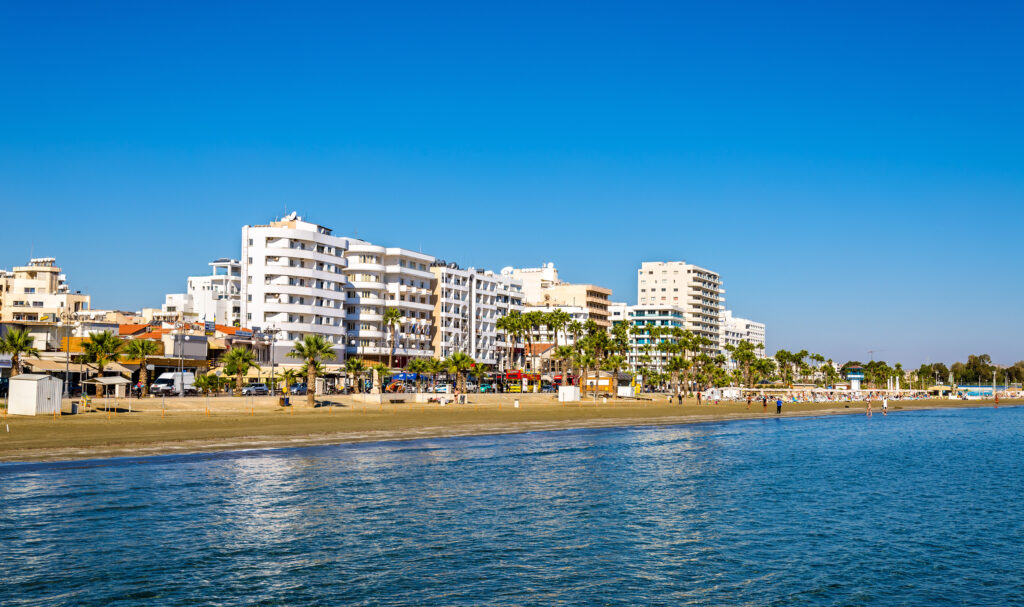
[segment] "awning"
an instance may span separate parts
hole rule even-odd
[[[87,380],[83,383],[97,384],[106,386],[111,385],[126,385],[132,383],[128,380],[119,376],[105,376]]]
[[[65,363],[53,360],[39,359],[27,359],[22,362],[34,371],[39,372],[54,372],[65,373]],[[69,373],[86,374],[95,374],[96,370],[90,366],[77,363],[71,363],[66,366]]]

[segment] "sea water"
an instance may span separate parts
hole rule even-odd
[[[763,419],[687,426],[566,431],[202,455],[0,466],[0,605],[275,605],[292,604],[407,605],[1024,605],[1024,408],[985,408],[812,418]]]

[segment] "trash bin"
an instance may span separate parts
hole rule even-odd
[[[280,397],[279,398],[279,406],[285,407],[290,406],[289,398],[286,396],[282,396]]]

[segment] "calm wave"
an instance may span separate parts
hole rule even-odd
[[[658,428],[570,431],[193,456],[0,466],[0,603],[7,605],[351,604],[356,605],[683,605],[687,604],[810,605],[1024,605],[1024,499],[1024,408],[893,413],[888,416],[761,420]]]

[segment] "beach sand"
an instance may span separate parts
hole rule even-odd
[[[745,403],[698,404],[691,398],[682,405],[669,405],[666,395],[646,395],[653,400],[621,400],[559,404],[551,394],[503,395],[471,395],[469,404],[440,406],[436,404],[362,404],[349,397],[338,396],[323,398],[320,407],[308,408],[304,397],[292,397],[293,408],[281,408],[276,398],[203,397],[135,400],[129,400],[109,401],[110,411],[104,411],[102,399],[94,403],[98,410],[64,416],[5,416],[0,423],[0,462],[52,461],[301,446],[343,443],[511,433],[578,428],[685,424],[725,420],[776,417],[774,403],[770,403],[766,414],[756,402],[748,411]],[[865,402],[846,403],[784,403],[782,417],[864,413]],[[890,413],[903,410],[992,406],[992,401],[933,400],[890,401]],[[874,417],[882,417],[879,403],[874,404]],[[1024,401],[1005,401],[999,406],[1020,404]],[[520,400],[520,408],[513,408],[514,400]]]

